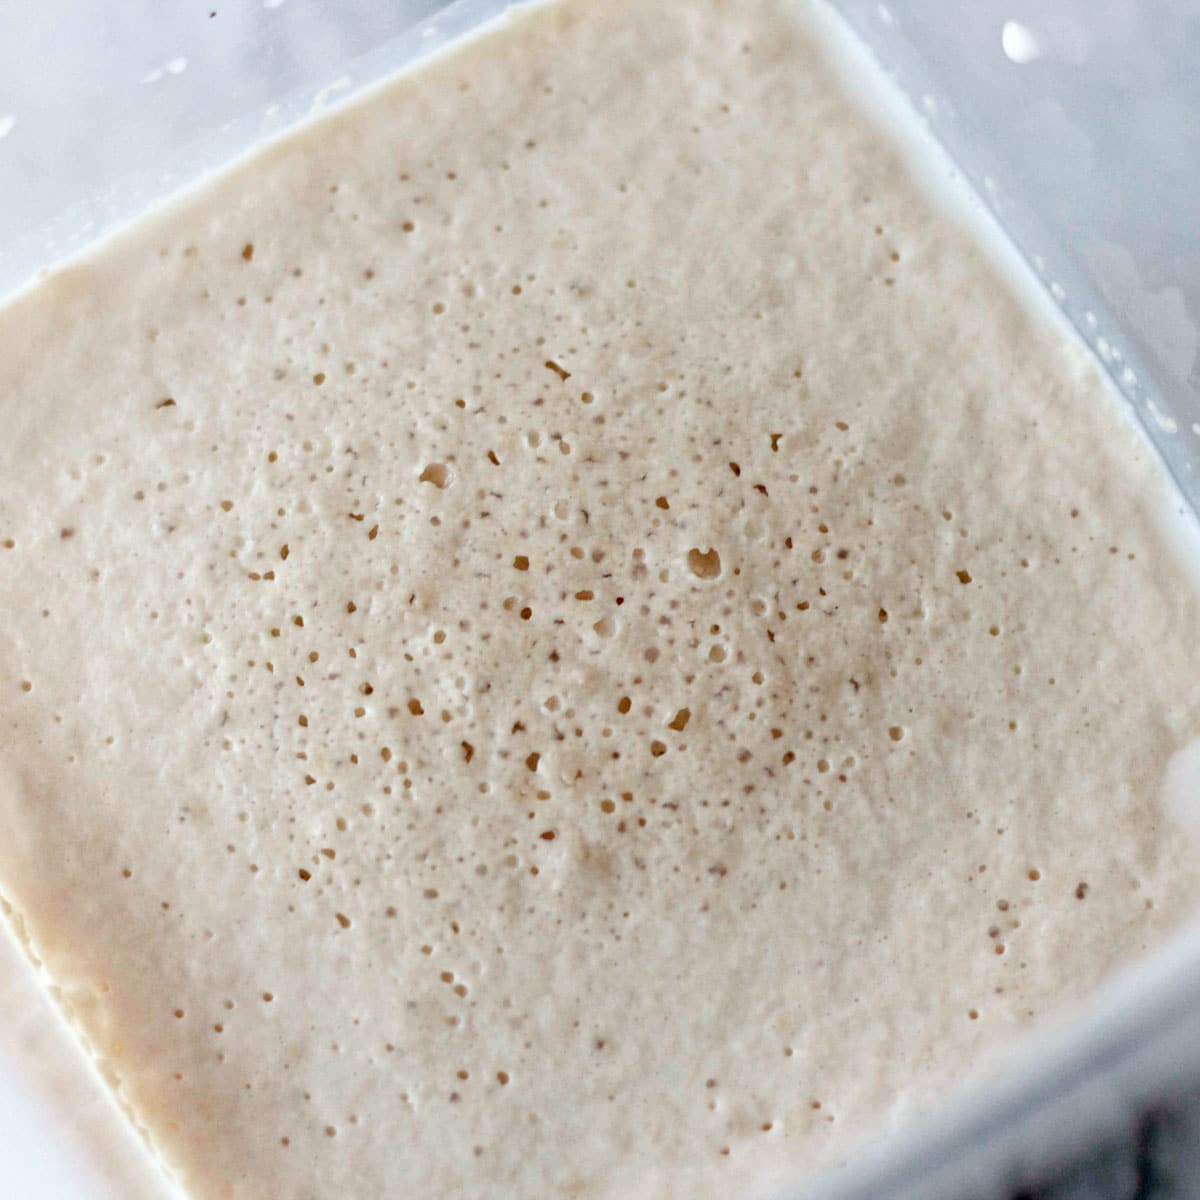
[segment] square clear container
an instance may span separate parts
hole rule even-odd
[[[1200,512],[1200,135],[1200,0],[982,0],[948,7],[942,0],[834,0],[834,9],[938,140],[1035,279],[1089,347],[1158,450],[1186,505]],[[510,7],[502,0],[143,0],[48,0],[0,8],[0,297],[303,119],[346,100],[464,35]],[[1111,981],[1092,1001],[1017,1048],[1010,1067],[984,1088],[973,1087],[897,1135],[882,1132],[832,1176],[784,1182],[779,1200],[960,1200],[1008,1196],[1132,1119],[1145,1105],[1200,1088],[1200,930],[1193,928]],[[8,1184],[24,1197],[167,1197],[171,1187],[139,1169],[137,1146],[92,1066],[78,1050],[13,945],[0,952],[0,1157]],[[53,1060],[53,1086],[38,1075]]]

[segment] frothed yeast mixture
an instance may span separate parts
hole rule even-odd
[[[1200,598],[1159,531],[1168,485],[1082,355],[1028,314],[970,237],[931,205],[891,144],[834,79],[805,6],[780,0],[577,2],[530,11],[273,147],[32,290],[0,313],[0,886],[16,923],[127,1109],[192,1197],[554,1197],[715,1195],[741,1172],[789,1153],[838,1156],[857,1124],[915,1110],[967,1064],[1155,942],[1196,899],[1195,847],[1167,820],[1158,794],[1167,758],[1200,732]]]

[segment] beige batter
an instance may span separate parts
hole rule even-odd
[[[1164,817],[1158,793],[1166,759],[1200,731],[1200,601],[1155,524],[1168,485],[1081,355],[1029,316],[969,237],[935,212],[886,140],[834,83],[803,7],[782,0],[594,2],[536,10],[280,144],[43,284],[0,313],[0,884],[26,937],[120,1097],[193,1197],[289,1198],[699,1196],[784,1153],[838,1154],[857,1123],[913,1110],[970,1063],[1156,940],[1197,896],[1196,850]]]

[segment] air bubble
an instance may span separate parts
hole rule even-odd
[[[687,565],[692,574],[698,578],[707,580],[717,578],[721,573],[721,559],[718,551],[710,547],[703,551],[697,548],[690,549],[687,554]]]
[[[419,482],[432,484],[439,489],[445,488],[449,482],[450,472],[444,463],[431,463],[424,468],[419,477]]]

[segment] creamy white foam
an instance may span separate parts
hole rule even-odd
[[[1084,355],[1035,313],[988,254],[909,177],[905,156],[831,69],[820,17],[786,3],[627,3],[539,8],[285,140],[23,296],[0,314],[0,585],[10,619],[0,624],[0,883],[104,1073],[192,1194],[707,1195],[799,1152],[807,1162],[844,1155],[861,1128],[923,1111],[948,1082],[1158,940],[1193,908],[1199,881],[1193,846],[1160,816],[1167,759],[1200,734],[1200,600],[1159,525],[1171,489]]]

